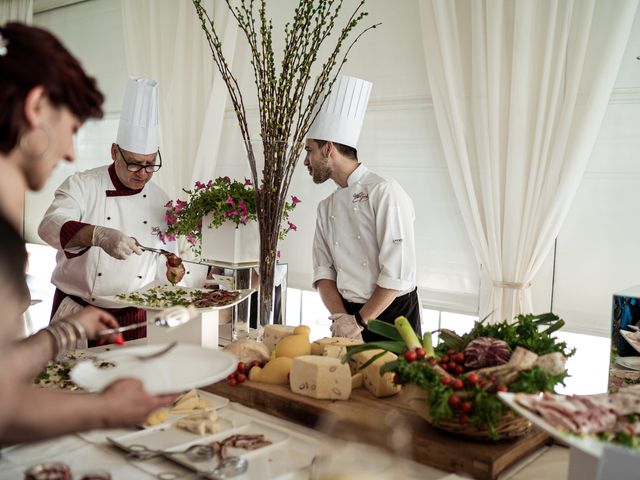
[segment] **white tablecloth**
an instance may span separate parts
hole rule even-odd
[[[172,472],[180,478],[194,478],[189,471],[165,459],[157,458],[143,462],[127,460],[121,451],[110,445],[106,437],[118,438],[131,430],[112,430],[91,432],[75,435],[69,435],[56,439],[32,444],[15,446],[4,449],[0,461],[0,479],[21,479],[25,470],[34,464],[50,462],[62,462],[69,465],[75,478],[80,478],[83,472],[102,470],[109,472],[113,480],[151,479],[164,472]],[[252,457],[249,462],[250,468],[246,474],[234,478],[245,480],[276,478],[280,480],[307,480],[309,475],[307,465],[320,446],[334,445],[338,451],[345,448],[339,441],[304,427],[231,402],[220,414],[241,423],[255,420],[276,426],[290,434],[284,446],[264,458]],[[513,480],[566,479],[568,462],[568,450],[558,446],[545,448],[506,471],[500,478]],[[432,480],[452,480],[460,477],[411,461],[394,459],[392,468],[376,478],[394,478]],[[372,455],[371,460],[379,461],[380,456]]]

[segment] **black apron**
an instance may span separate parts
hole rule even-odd
[[[417,294],[417,288],[410,292],[397,298],[376,319],[384,321],[393,325],[396,318],[400,316],[405,316],[420,339],[422,338],[422,332],[420,322],[420,307]],[[364,304],[350,302],[343,298],[342,300],[347,313],[352,315],[359,311]],[[388,340],[388,339],[365,329],[362,333],[363,341],[368,342],[383,340]]]

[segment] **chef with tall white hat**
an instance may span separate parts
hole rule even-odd
[[[138,245],[167,249],[152,232],[152,227],[166,223],[164,215],[168,198],[165,192],[150,179],[162,166],[159,144],[158,86],[156,81],[146,78],[130,78],[127,84],[116,141],[110,148],[112,163],[96,168],[71,175],[60,186],[39,227],[38,233],[43,240],[58,250],[52,281],[56,288],[52,312],[52,322],[87,305],[102,307],[114,314],[121,326],[145,321],[145,311],[134,308],[111,309],[100,297],[136,290],[165,274],[164,258],[160,260],[157,255],[142,251]],[[128,340],[146,336],[146,326],[126,332],[124,338]],[[178,270],[178,277],[184,276],[184,266]]]
[[[368,169],[359,161],[357,147],[372,86],[369,81],[343,75],[336,80],[330,94],[319,111],[307,134],[305,164],[316,185],[332,179],[338,188],[318,205],[313,250],[313,285],[319,292],[333,322],[331,329],[333,336],[358,338],[362,335],[365,341],[379,340],[378,336],[366,330],[366,325],[370,319],[379,319],[391,323],[400,315],[406,316],[416,332],[420,334],[420,308],[416,287],[416,263],[414,233],[414,208],[411,199],[397,182],[386,180]]]

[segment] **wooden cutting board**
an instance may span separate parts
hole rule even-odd
[[[547,433],[535,428],[528,434],[516,440],[488,443],[464,439],[432,427],[409,407],[402,392],[392,397],[377,399],[362,387],[353,391],[348,401],[319,400],[295,394],[286,386],[247,382],[233,388],[223,381],[204,388],[204,390],[226,397],[231,400],[273,415],[311,427],[327,431],[332,435],[348,439],[356,438],[371,440],[385,447],[389,431],[384,421],[392,411],[400,415],[401,421],[411,426],[413,433],[411,459],[450,472],[464,472],[478,479],[494,479],[505,469],[550,441]]]

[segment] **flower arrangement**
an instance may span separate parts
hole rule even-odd
[[[212,220],[208,227],[217,228],[225,222],[234,222],[236,226],[245,225],[250,221],[256,221],[257,217],[255,189],[252,180],[244,178],[244,182],[224,176],[211,180],[207,183],[196,181],[193,190],[183,190],[188,196],[187,200],[178,199],[169,201],[166,205],[165,219],[167,224],[166,228],[154,227],[153,231],[163,242],[175,240],[177,236],[183,236],[191,245],[196,254],[200,253],[200,243],[202,236],[202,220],[205,215],[212,214]],[[289,220],[290,214],[301,201],[295,194],[285,203],[282,213],[279,238],[284,239],[289,232],[297,230],[297,226]]]
[[[566,359],[575,353],[566,343],[558,340],[552,334],[564,325],[564,321],[552,313],[539,315],[517,315],[515,323],[505,322],[489,325],[479,320],[470,332],[461,337],[447,329],[440,329],[440,344],[434,349],[431,343],[431,333],[427,332],[420,340],[404,317],[397,318],[394,325],[371,319],[367,329],[389,339],[348,347],[347,360],[363,351],[379,349],[395,353],[398,358],[384,364],[379,372],[394,372],[394,383],[408,386],[412,391],[409,402],[416,412],[435,426],[464,436],[489,440],[519,436],[527,432],[530,427],[529,422],[512,414],[508,406],[499,399],[497,392],[520,392],[524,393],[553,392],[556,384],[562,383],[568,374],[565,365]],[[369,360],[374,361],[382,353]]]
[[[356,1],[350,14],[341,15],[343,1],[327,0],[298,0],[291,19],[281,28],[274,24],[267,10],[267,0],[225,0],[228,11],[234,18],[247,43],[255,83],[260,124],[259,132],[251,132],[243,93],[223,51],[222,41],[214,21],[203,5],[202,0],[192,0],[211,51],[213,60],[225,83],[237,118],[247,155],[253,182],[257,187],[255,200],[260,236],[260,291],[258,308],[260,328],[270,322],[270,316],[273,311],[273,290],[280,222],[285,208],[291,179],[304,145],[304,139],[317,113],[330,91],[352,48],[362,36],[377,25],[364,28],[349,42],[348,39],[368,13],[363,11],[365,0]],[[276,55],[273,45],[283,45],[282,55]],[[254,149],[254,139],[262,144],[262,153]],[[264,167],[259,171],[257,157],[262,157]],[[281,41],[274,39],[274,33],[281,35]],[[329,40],[334,44],[324,48]]]

